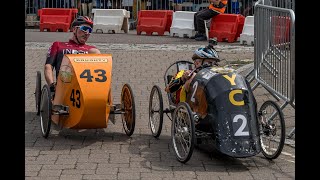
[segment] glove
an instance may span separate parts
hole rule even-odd
[[[55,89],[56,83],[51,83],[50,86],[50,90],[51,92],[55,92]]]

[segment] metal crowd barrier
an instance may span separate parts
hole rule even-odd
[[[295,12],[291,9],[271,6],[257,3],[255,6],[254,25],[255,29],[254,34],[255,43],[254,48],[254,69],[246,75],[247,78],[254,73],[248,81],[251,83],[254,79],[257,81],[252,88],[253,90],[260,84],[272,95],[278,100],[283,99],[285,102],[279,107],[283,110],[289,103],[295,109],[295,33]],[[295,132],[295,127],[289,134],[288,137],[291,138]],[[275,1],[270,3],[275,5]],[[281,4],[279,0],[277,5]],[[294,4],[294,0],[290,7]],[[267,4],[271,2],[263,2]],[[284,0],[280,1],[284,3]]]
[[[196,12],[208,7],[209,5],[209,0],[139,0],[140,7],[138,10],[142,9],[151,10],[157,10],[161,9],[164,10],[185,11],[191,11]],[[257,0],[228,0],[227,8],[226,9],[226,13],[235,14],[241,14],[245,16],[249,15],[253,15],[254,4]]]
[[[191,11],[196,12],[208,7],[209,3],[209,0],[25,0],[26,14],[26,19],[28,15],[37,16],[37,11],[42,8],[77,8],[80,15],[90,15],[93,8],[110,9],[125,9],[131,12],[131,19],[137,20],[137,12],[140,10],[163,10],[186,11]],[[235,14],[241,14],[245,16],[252,16],[254,13],[254,4],[257,0],[228,0],[228,4],[226,9],[226,13]],[[86,3],[80,3],[82,2],[88,2]]]
[[[274,7],[278,7],[282,8],[291,9],[294,11],[295,11],[295,0],[270,0],[270,5]]]

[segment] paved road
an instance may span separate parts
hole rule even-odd
[[[294,141],[290,140],[279,157],[273,161],[269,161],[261,154],[254,157],[239,159],[222,156],[210,151],[208,147],[196,149],[190,161],[185,164],[179,163],[175,158],[170,139],[170,120],[165,116],[162,134],[158,140],[153,138],[148,127],[148,101],[151,88],[155,84],[164,90],[163,74],[168,65],[177,60],[189,60],[195,47],[207,44],[203,42],[197,42],[187,39],[164,37],[149,37],[143,36],[139,39],[133,34],[97,35],[93,34],[90,44],[96,45],[105,53],[111,53],[113,57],[112,87],[114,103],[120,102],[120,92],[123,84],[128,83],[132,88],[134,93],[136,109],[136,126],[134,134],[130,137],[126,136],[123,130],[120,116],[116,116],[116,124],[110,123],[106,129],[82,130],[74,130],[53,128],[48,140],[41,137],[39,118],[35,113],[35,103],[33,93],[35,86],[35,79],[36,71],[42,71],[47,48],[53,40],[64,40],[69,37],[71,33],[43,33],[31,31],[26,31],[25,90],[25,155],[26,179],[152,179],[156,180],[183,179],[245,179],[295,179],[295,154]],[[217,47],[224,64],[240,64],[244,62],[253,62],[253,47],[243,47],[236,43],[230,45],[226,43],[220,43]],[[273,97],[260,86],[254,92],[258,102],[258,107],[266,100]],[[294,109],[289,107],[284,110],[288,130],[294,126]],[[168,104],[166,98],[164,98],[164,106]],[[163,90],[163,98],[166,97]]]

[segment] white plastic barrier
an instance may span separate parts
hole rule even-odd
[[[185,11],[175,11],[173,14],[173,18],[171,27],[170,28],[170,36],[175,36],[177,33],[179,37],[183,37],[187,36],[189,37],[194,36],[195,33],[194,28],[194,14],[197,12]]]
[[[241,34],[240,35],[240,44],[254,45],[254,16],[247,16],[245,19],[244,26]]]
[[[129,24],[130,12],[124,9],[93,9],[92,12],[94,15],[93,21],[94,23],[93,28],[93,32],[102,31],[103,33],[107,33],[111,31],[114,33],[120,33],[122,29],[126,33],[130,32],[129,31]]]

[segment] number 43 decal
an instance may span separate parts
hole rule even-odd
[[[93,77],[95,81],[98,82],[105,82],[107,79],[106,75],[106,71],[102,69],[95,69],[94,72],[95,74],[96,72],[98,77],[94,78],[95,77],[91,75],[91,73],[90,69],[86,69],[80,74],[80,78],[86,78],[87,82],[93,82],[92,78],[93,80]]]
[[[70,97],[70,101],[72,101],[72,105],[77,107],[78,108],[82,107],[81,106],[80,97],[80,91],[78,90],[72,89]]]

